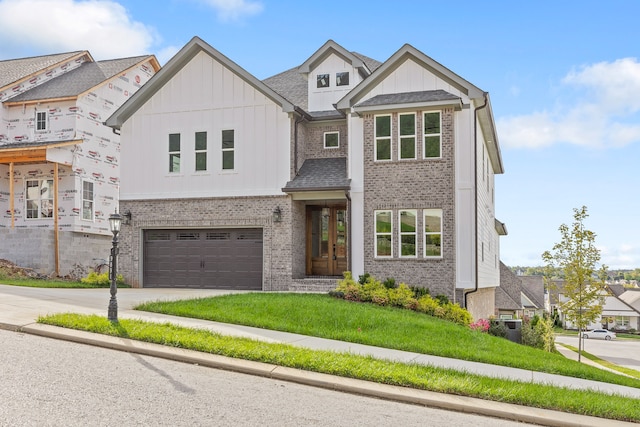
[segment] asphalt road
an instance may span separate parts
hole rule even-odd
[[[640,371],[640,340],[620,340],[620,339],[608,341],[591,339],[583,339],[584,345],[583,349],[587,352],[617,365]],[[556,336],[556,342],[565,343],[577,348],[579,344],[577,336]]]
[[[299,426],[454,426],[499,427],[525,424],[365,397],[161,359],[8,331],[0,330],[0,426]]]

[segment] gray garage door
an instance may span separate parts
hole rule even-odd
[[[200,288],[223,289],[262,290],[263,244],[262,229],[204,229],[202,230],[145,230],[144,235],[144,287]]]

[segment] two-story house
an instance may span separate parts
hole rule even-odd
[[[102,123],[160,69],[159,64],[153,55],[101,61],[95,61],[87,50],[66,53],[0,61],[0,205],[0,257],[47,274],[67,275],[73,272],[86,271],[97,264],[96,258],[108,258],[112,235],[108,226],[108,216],[118,207],[120,144],[119,136]]]
[[[335,278],[349,269],[355,277],[366,272],[383,280],[389,276],[410,285],[428,287],[432,294],[443,294],[469,308],[476,318],[494,313],[494,291],[499,284],[499,236],[507,231],[495,217],[494,175],[504,173],[489,95],[408,44],[381,63],[329,41],[299,66],[261,81],[196,36],[163,67],[151,80],[106,121],[122,135],[121,213],[131,213],[131,224],[121,231],[120,268],[128,281],[138,287],[203,287],[269,290],[327,290],[336,286]]]

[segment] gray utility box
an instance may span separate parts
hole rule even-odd
[[[510,341],[518,343],[522,343],[522,319],[497,319],[493,321],[499,324],[504,324],[506,328],[507,332],[507,337]]]

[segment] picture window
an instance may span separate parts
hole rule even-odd
[[[349,84],[349,72],[340,72],[336,74],[336,86],[348,86]]]
[[[26,180],[26,218],[30,219],[53,218],[53,208],[54,202],[53,198],[54,182],[52,179],[45,179],[41,180]]]
[[[317,77],[317,88],[324,88],[329,87],[329,81],[330,75],[328,74],[318,74]]]

